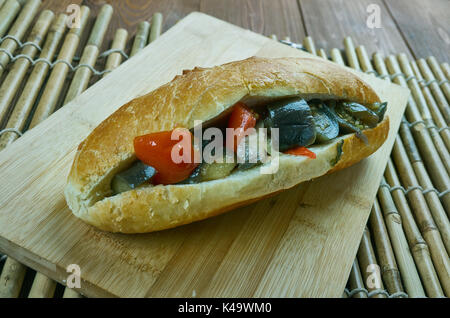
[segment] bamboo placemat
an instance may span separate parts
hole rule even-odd
[[[370,59],[363,45],[355,48],[351,38],[344,38],[344,50],[334,48],[329,53],[315,46],[312,37],[306,37],[302,44],[291,43],[289,38],[283,38],[283,43],[409,88],[412,94],[365,231],[342,297],[448,297],[450,293],[450,225],[449,221],[450,201],[450,131],[448,126],[450,119],[450,68],[448,62],[440,63],[433,57],[410,62],[405,54],[391,55],[386,58],[375,52]],[[33,127],[113,70],[125,60],[132,57],[160,35],[163,16],[155,12],[150,22],[144,21],[139,24],[129,54],[126,50],[129,33],[124,29],[116,30],[110,49],[99,53],[113,13],[112,7],[106,4],[102,7],[91,30],[86,27],[90,11],[85,5],[81,7],[80,28],[67,29],[66,15],[44,10],[38,14],[40,0],[0,0],[0,151],[13,142],[27,130]],[[0,259],[0,297],[80,297],[80,295],[4,255]],[[75,56],[83,35],[89,33],[80,57]]]

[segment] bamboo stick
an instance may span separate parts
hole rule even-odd
[[[367,226],[364,231],[363,237],[361,241],[357,256],[359,263],[363,269],[363,276],[365,281],[367,282],[370,275],[377,275],[378,273],[372,273],[368,271],[369,265],[374,266],[372,265],[378,266],[377,260],[370,240],[370,233]],[[345,48],[348,62],[351,67],[358,70],[361,70],[359,64],[351,38],[347,37],[344,41]],[[379,280],[380,286],[376,286],[372,287],[366,285],[368,292],[378,289],[384,289],[382,280],[380,275]],[[385,276],[390,279],[393,279],[393,266],[389,266],[385,272]],[[391,289],[394,290],[403,291],[401,285],[396,284],[392,281],[389,281]],[[385,298],[386,296],[382,294],[377,294],[371,297],[375,298]],[[383,273],[383,269],[381,269],[381,274]]]
[[[364,282],[362,278],[357,258],[355,258],[351,270],[348,283],[348,287],[350,288],[350,292],[357,289],[365,289]],[[367,298],[367,294],[365,292],[361,291],[352,295],[352,298]]]
[[[124,29],[120,28],[118,30],[117,28],[111,47],[111,49],[118,50],[124,50],[126,45],[128,35],[128,31]],[[110,71],[111,71],[118,67],[121,63],[123,58],[121,54],[119,53],[113,53],[108,56],[105,67],[105,70]],[[109,74],[110,73],[104,73],[103,77]]]
[[[378,266],[378,264],[372,245],[370,238],[370,233],[366,226],[363,235],[357,254],[358,261],[362,269],[361,273],[366,284],[366,289],[370,292],[378,289],[383,290],[384,286],[381,277],[379,277],[379,286],[368,286],[367,282],[370,281],[370,275],[378,275],[378,273],[374,273],[369,269],[374,266]],[[386,298],[386,295],[382,294],[376,294],[370,297],[373,298]]]
[[[436,210],[433,219],[422,192],[420,189],[414,189],[408,192],[407,196],[423,235],[430,246],[432,254],[441,256],[444,259],[436,258],[439,262],[434,265],[441,264],[443,274],[448,270],[449,274],[448,278],[450,278],[450,265],[448,255],[446,251],[450,248],[450,225],[447,217],[443,211]],[[392,153],[402,184],[407,188],[414,188],[419,186],[413,170],[408,161],[405,149],[399,136],[398,135]],[[434,219],[438,225],[440,232],[437,230]]]
[[[446,169],[440,157],[441,156],[436,156],[437,150],[433,141],[435,136],[431,136],[425,124],[421,123],[422,118],[417,108],[415,101],[410,97],[408,100],[408,105],[405,111],[405,114],[410,123],[418,122],[411,129],[417,143],[423,159],[426,164],[428,171],[433,182],[437,186],[440,191],[444,191],[443,187],[445,187],[449,177]],[[393,56],[389,56],[386,61],[390,74],[396,74],[400,73],[400,69],[396,60]],[[402,86],[407,87],[405,79],[401,76],[396,76],[394,82]]]
[[[83,298],[83,296],[74,290],[70,288],[65,288],[63,296],[63,298]]]
[[[388,291],[390,295],[397,293],[404,292],[403,286],[401,280],[400,275],[389,238],[386,226],[385,225],[383,217],[378,201],[375,199],[369,219],[370,227],[381,269],[381,275]]]
[[[131,57],[135,55],[147,45],[147,40],[149,36],[150,27],[150,23],[146,21],[141,21],[138,25],[135,37],[131,51],[130,56]]]
[[[0,279],[0,297],[17,297],[20,291],[26,270],[26,267],[15,260],[11,258],[7,258]],[[39,0],[35,1],[30,1],[23,10],[12,27],[10,34],[19,39],[22,38],[28,26],[35,15],[40,4]],[[7,39],[2,43],[1,48],[7,50],[12,54],[17,47],[17,43],[11,39]],[[4,69],[9,62],[10,59],[8,55],[1,51],[0,56],[0,77]],[[31,35],[36,35],[37,32],[35,27]],[[45,27],[41,19],[38,23],[43,27]],[[44,13],[44,17],[49,13]],[[35,36],[31,39],[35,41]],[[18,70],[14,72],[18,75]],[[27,50],[28,54],[32,52]],[[0,118],[3,117],[1,113]],[[7,81],[4,82],[8,84]]]
[[[40,62],[35,65],[31,74],[23,90],[5,127],[15,129],[19,131],[23,130],[26,121],[35,101],[49,71],[50,66],[44,62]],[[39,58],[51,61],[62,38],[66,25],[65,25],[67,16],[64,14],[60,14],[52,25],[48,34],[41,54]],[[7,132],[0,136],[0,150],[1,150],[18,138],[18,135],[12,132]]]
[[[112,16],[113,10],[112,6],[107,4],[102,7],[92,30],[86,46],[83,51],[80,64],[87,64],[94,67],[99,53],[99,48],[103,42],[106,31]],[[92,73],[88,68],[79,68],[75,74],[70,87],[63,104],[65,104],[69,102],[84,91],[88,86]],[[78,292],[66,288],[63,297],[72,298],[78,297]]]
[[[436,211],[434,220],[431,216],[431,213],[427,205],[424,197],[420,189],[414,189],[408,192],[407,196],[422,234],[430,247],[432,258],[442,283],[444,289],[448,294],[450,291],[450,264],[447,250],[450,246],[450,225],[444,211],[440,212]],[[392,155],[402,182],[405,187],[410,188],[417,187],[418,183],[413,170],[407,159],[407,156],[399,135],[393,149]],[[439,232],[434,221],[435,220],[438,222]]]
[[[41,3],[41,0],[29,0],[24,7],[15,21],[8,34],[18,39],[21,40],[36,14]],[[1,45],[0,47],[5,50],[12,54],[18,46],[18,43],[12,39],[6,39]],[[9,55],[4,52],[0,52],[0,77],[2,76],[3,72],[10,61]]]
[[[447,101],[450,101],[450,83],[444,81],[448,80],[447,79],[443,71],[439,65],[435,57],[431,56],[427,58],[428,65],[429,65],[438,81],[443,83],[439,85],[443,92],[446,97]]]
[[[0,89],[0,118],[2,118],[19,87],[22,80],[25,75],[30,63],[28,60],[23,58],[16,61]],[[1,276],[10,281],[0,286],[0,295],[7,297],[17,297],[21,287],[26,270],[25,266],[14,260],[7,258],[6,262],[10,267],[5,266]],[[44,10],[39,17],[29,36],[28,41],[40,45],[47,32],[54,15],[50,10]],[[25,47],[24,47],[21,53],[30,57],[33,58],[37,52],[37,48],[30,45]],[[9,282],[12,282],[17,285],[18,291],[16,290],[16,286],[9,286]]]
[[[23,79],[31,63],[27,58],[21,58],[16,60],[0,88],[0,119],[4,118],[15,95],[18,90]],[[45,36],[54,17],[54,13],[49,10],[43,10],[31,31],[31,32],[27,40],[27,42],[33,43],[40,46]],[[23,47],[21,54],[25,55],[32,59],[33,59],[38,51],[36,47],[31,45],[28,45]]]
[[[327,60],[328,60],[328,57],[326,51],[324,49],[320,48],[318,51],[318,56],[319,56]]]
[[[446,173],[443,167],[439,167],[427,166],[426,170],[420,155],[409,128],[405,123],[400,126],[400,134],[406,147],[409,158],[420,181],[421,186],[427,189],[435,188],[429,177],[427,173],[427,170],[436,174],[440,173],[440,178],[436,178],[433,180],[438,190],[443,191],[449,189],[450,185],[450,178]],[[450,206],[450,195],[448,194],[440,198],[446,207],[447,210]],[[433,192],[436,196],[438,195]]]
[[[411,297],[426,297],[412,257],[409,251],[408,245],[402,228],[400,215],[397,212],[389,191],[384,187],[380,187],[379,192],[380,201],[387,228],[384,226],[384,222],[379,212],[378,214],[379,204],[375,200],[374,209],[369,218],[375,237],[378,254],[382,259],[380,263],[394,263],[397,257],[407,293]],[[362,70],[365,72],[371,73],[374,77],[374,69],[363,46],[359,46],[356,51]],[[394,293],[390,290],[396,290],[391,283],[387,283],[390,294]],[[380,75],[387,75],[387,70],[384,68],[380,68]],[[382,247],[377,241],[383,239],[386,246]],[[382,258],[386,252],[389,254],[391,260]],[[396,258],[392,255],[392,247],[390,247],[391,241],[394,249]],[[377,55],[379,66],[380,64],[380,56]],[[391,281],[386,278],[385,281]],[[388,77],[386,80],[390,81]]]
[[[422,86],[422,93],[427,103],[429,109],[432,115],[434,121],[437,127],[441,129],[447,126],[446,120],[442,114],[430,90],[427,86]],[[439,132],[447,148],[450,149],[450,129],[444,129]],[[418,81],[424,80],[417,64],[414,60],[411,63],[411,67],[413,71],[415,76],[417,77]]]
[[[403,71],[406,76],[411,78],[407,83],[407,85],[410,89],[423,120],[429,128],[429,131],[437,150],[448,173],[450,173],[450,154],[443,141],[437,129],[433,127],[434,123],[432,118],[431,113],[427,106],[421,90],[420,89],[417,80],[413,77],[414,75],[410,66],[407,58],[405,54],[398,54],[398,61],[399,61]],[[406,81],[402,78],[405,83]]]
[[[86,46],[83,51],[80,64],[86,64],[94,67],[99,53],[99,49],[102,43],[113,13],[113,9],[111,5],[105,4],[101,9],[91,33]],[[72,100],[86,89],[89,83],[89,81],[92,75],[92,71],[86,67],[78,68],[74,76],[63,104],[64,105]]]
[[[340,65],[345,66],[345,64],[340,51],[336,48],[334,48],[330,50],[332,61]]]
[[[384,61],[384,58],[379,52],[372,54],[373,64],[375,67],[375,69],[379,75],[380,76],[384,76],[384,80],[391,82],[390,78],[388,77],[389,75],[387,68]]]
[[[151,22],[151,28],[149,40],[149,43],[151,43],[157,39],[161,34],[162,30],[163,16],[161,13],[157,12],[153,14]]]
[[[410,298],[425,297],[425,292],[424,290],[412,256],[402,226],[402,219],[396,208],[389,190],[385,187],[380,187],[378,191],[378,198],[381,208],[391,243],[395,254],[395,258],[398,264],[403,282],[405,286],[406,291]],[[386,183],[386,182],[383,176],[383,182]]]
[[[433,263],[431,259],[428,245],[422,236],[416,224],[412,214],[404,193],[400,190],[391,191],[391,194],[399,213],[401,217],[404,230],[412,254],[426,291],[429,297],[445,297]],[[400,185],[394,166],[390,158],[385,171],[385,178],[390,187],[399,187]]]
[[[28,298],[52,298],[54,294],[56,286],[56,282],[50,279],[46,276],[36,271],[36,275],[34,279],[33,284],[29,293]]]
[[[303,45],[307,50],[310,53],[314,55],[317,55],[317,53],[315,45],[313,40],[310,36],[306,36],[303,41]]]
[[[433,189],[434,186],[428,174],[424,164],[422,160],[418,150],[413,137],[409,128],[406,124],[402,124],[400,128],[400,135],[405,146],[407,154],[416,175],[422,188],[427,189]],[[450,193],[443,196],[439,199],[438,195],[433,191],[425,194],[429,206],[436,206],[436,209],[439,209],[439,205],[440,199],[449,214],[450,204]],[[438,184],[438,189],[446,188],[447,190],[450,186],[450,179],[448,178],[445,179],[445,173],[442,177],[443,184]]]
[[[20,4],[15,0],[7,0],[6,3],[5,2],[3,6],[0,6],[0,37],[3,37],[14,20],[20,10]]]
[[[98,55],[98,51],[104,38],[104,36],[112,16],[113,8],[109,5],[104,5],[101,10],[98,16],[88,41],[88,46],[86,46],[81,57],[80,64],[87,64],[94,66]],[[86,68],[82,68],[77,71],[73,79],[64,103],[65,104],[83,92],[87,87],[92,72]],[[82,297],[76,291],[66,287],[63,296],[65,298],[77,298]],[[78,72],[78,78],[76,77]]]
[[[430,82],[428,86],[429,87],[440,110],[443,116],[448,124],[450,121],[450,107],[445,97],[443,92],[440,87],[436,81],[436,79],[433,74],[427,63],[424,59],[418,59],[417,63],[426,81]],[[447,84],[449,83],[444,83]]]
[[[409,289],[414,291],[414,295],[415,294],[420,297],[422,296],[422,293],[420,289],[417,292],[417,290],[413,288],[413,286],[417,286],[419,284],[411,284],[413,282],[409,282],[410,284],[410,288]],[[407,159],[405,160],[406,155],[404,158],[403,156],[403,161],[397,166],[402,167],[408,166],[409,163]],[[380,67],[379,68],[379,73],[383,75],[387,75],[387,71],[386,68]],[[378,56],[374,59],[376,64],[380,65],[384,64],[379,56]],[[394,147],[398,147],[402,146],[401,141],[401,140],[398,136]],[[424,203],[423,196],[419,202],[422,202],[421,207],[427,209],[427,207]],[[414,176],[414,172],[410,168],[408,172],[411,178],[415,177]],[[419,201],[422,194],[423,193],[415,191],[417,192],[414,195],[419,197]],[[405,125],[403,123],[402,127],[408,131],[409,133],[409,128]],[[403,268],[405,268],[405,272],[407,269],[407,264],[403,264]],[[413,274],[412,278],[415,278],[416,275]],[[384,202],[385,203],[387,202],[386,196]],[[445,225],[443,225],[443,229],[444,228],[448,227]],[[430,290],[433,290],[433,287],[429,287]],[[442,223],[446,222],[441,219]],[[410,273],[409,273],[408,277],[412,274]],[[386,190],[382,190],[383,193]],[[442,211],[440,215],[442,216]],[[437,200],[438,203],[440,201],[438,200]],[[435,201],[434,201],[435,204],[437,202]],[[410,261],[409,264],[411,264]]]
[[[86,46],[93,45],[99,48],[102,44],[110,22],[113,12],[113,6],[106,4],[102,6],[102,7],[97,17],[87,42]]]
[[[2,272],[0,276],[0,298],[18,298],[23,282],[26,272],[26,267],[17,261],[8,256],[5,262]]]
[[[36,108],[31,122],[29,128],[31,129],[45,119],[54,111],[59,98],[68,73],[70,69],[69,66],[64,63],[59,63],[54,66],[43,93]],[[63,45],[58,55],[57,60],[66,62],[70,65],[80,42],[81,36],[86,26],[90,12],[89,8],[82,5],[80,13],[80,28],[72,28],[65,38]]]
[[[402,53],[397,55],[397,59],[400,66],[403,72],[407,78],[412,77],[407,81],[405,81],[410,89],[415,101],[419,111],[422,116],[423,120],[428,121],[431,123],[433,119],[432,118],[431,113],[428,108],[425,100],[419,86],[418,82],[416,78],[414,78],[414,74],[410,66],[409,61],[405,54]]]
[[[361,70],[355,51],[354,45],[352,40],[350,37],[346,37],[344,40],[344,45],[348,63],[349,63],[350,67],[357,70]]]
[[[12,115],[7,125],[10,129],[12,127],[21,130],[24,124],[33,104],[49,70],[49,65],[44,62],[39,62],[33,70],[20,98],[19,99]],[[67,16],[64,14],[60,14],[53,24],[50,30],[45,44],[40,57],[51,61],[63,35],[66,25]],[[56,282],[37,272],[30,292],[29,297],[52,297],[56,286]],[[0,139],[0,150],[17,138],[17,134],[4,134]]]
[[[422,230],[427,230],[425,234],[428,241],[430,245],[431,242],[433,251],[432,256],[433,260],[438,263],[433,264],[438,267],[437,268],[441,282],[447,286],[449,278],[445,276],[448,269],[448,255],[446,260],[445,258],[446,252],[438,237],[435,236],[436,232],[428,231],[427,226],[422,226]],[[405,199],[402,191],[403,197],[399,194],[400,190],[395,191],[395,195],[399,201],[399,204],[405,204],[407,208],[403,207],[404,214],[409,217],[411,212],[408,205],[402,201]],[[393,57],[389,57],[387,61],[390,68],[391,73],[396,74],[399,70],[398,65]],[[422,237],[417,235],[418,230],[413,218],[408,224],[409,229],[414,229],[414,232],[410,232],[409,238],[417,237],[423,240]],[[426,205],[420,197],[421,191],[419,195],[416,190],[409,193],[416,192],[416,200],[414,204],[419,205],[423,208],[424,207],[427,209]],[[397,181],[395,171],[391,171],[390,172],[391,180],[387,180],[391,183],[394,181]],[[398,136],[393,149],[398,149],[401,140]],[[396,79],[401,79],[400,82],[405,85],[403,77],[396,77]],[[422,219],[424,219],[424,211],[418,210],[421,215]],[[398,168],[401,169],[407,165],[403,165],[404,162],[401,163]],[[389,160],[388,168],[391,167],[391,170],[393,170],[393,166]],[[444,255],[439,255],[438,251],[444,251]],[[414,174],[410,171],[410,177],[413,178]],[[376,63],[383,63],[378,58]],[[427,222],[430,222],[430,218],[426,218]],[[424,263],[429,262],[428,257]],[[421,246],[421,244],[414,244],[417,246]],[[395,184],[395,186],[400,186],[400,184]],[[426,254],[428,254],[428,245]],[[419,250],[423,250],[422,246]],[[426,224],[432,224],[431,222]],[[403,83],[401,80],[403,79]],[[420,137],[421,135],[417,135]],[[385,178],[389,179],[388,177]],[[410,244],[411,246],[411,239]]]
[[[359,62],[362,70],[363,71],[373,76],[375,76],[374,72],[375,72],[371,62],[364,46],[358,46],[355,50]]]
[[[370,60],[366,50],[364,46],[358,46],[355,50],[358,61],[360,65],[362,71],[372,76],[375,76],[375,71]]]
[[[400,135],[404,144],[409,160],[410,161],[420,185],[424,189],[433,189],[434,186],[428,174],[424,164],[420,156],[411,133],[407,125],[401,125],[400,130]],[[424,194],[428,204],[432,211],[437,210],[442,210],[444,205],[448,218],[450,211],[450,194],[447,194],[439,199],[437,192],[431,191],[425,194]],[[448,181],[447,188],[449,188],[448,184],[450,181]]]
[[[421,186],[425,189],[432,189],[436,187],[439,191],[444,191],[450,187],[450,178],[446,173],[444,168],[434,167],[429,165],[425,166],[423,162],[410,129],[406,123],[402,123],[400,127],[400,135],[405,146],[409,158]],[[450,193],[440,198],[440,199],[447,211],[450,209]],[[428,198],[434,202],[439,201],[439,198],[435,192],[430,192],[426,194],[428,202]],[[431,172],[440,176],[432,181],[427,172]],[[433,205],[435,203],[428,203]]]
[[[448,63],[446,62],[445,62],[441,64],[441,68],[446,77],[447,80],[450,79],[450,67]]]

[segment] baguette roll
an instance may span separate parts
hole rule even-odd
[[[66,201],[75,215],[88,223],[106,231],[128,233],[143,233],[166,229],[204,219],[250,203],[301,183],[349,166],[372,154],[381,146],[387,137],[389,129],[389,120],[387,116],[375,127],[363,131],[369,143],[364,142],[353,133],[340,136],[328,143],[307,147],[316,154],[316,159],[280,153],[278,171],[273,174],[261,174],[259,168],[235,172],[224,178],[195,184],[185,184],[146,186],[114,195],[111,189],[112,177],[136,160],[133,144],[134,137],[151,133],[171,130],[177,127],[193,128],[195,120],[209,121],[230,114],[231,106],[240,101],[254,105],[290,96],[297,96],[305,99],[346,100],[366,105],[381,101],[372,88],[356,75],[332,63],[316,59],[300,58],[281,58],[273,59],[254,57],[210,68],[196,68],[175,77],[172,81],[149,93],[128,102],[100,124],[79,146],[70,172],[65,190]]]

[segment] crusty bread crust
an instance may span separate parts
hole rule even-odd
[[[373,89],[356,75],[330,62],[304,58],[285,58],[271,59],[254,57],[206,69],[199,68],[184,72],[169,83],[124,105],[99,125],[80,145],[74,160],[65,191],[66,200],[73,213],[87,222],[107,231],[130,233],[143,233],[169,228],[210,217],[291,187],[299,183],[351,165],[374,152],[386,139],[389,129],[389,122],[387,117],[377,127],[364,131],[370,143],[365,144],[353,134],[341,137],[329,144],[312,146],[318,157],[313,160],[303,157],[280,155],[279,172],[269,175],[260,174],[258,169],[235,173],[226,178],[192,185],[176,185],[145,187],[111,196],[110,181],[115,174],[135,159],[133,137],[153,132],[170,130],[176,127],[192,128],[195,120],[207,121],[229,110],[232,105],[241,100],[272,98],[297,95],[307,98],[344,99],[364,104],[370,104],[380,101]],[[344,140],[342,157],[334,167],[332,163],[338,154],[338,142]]]

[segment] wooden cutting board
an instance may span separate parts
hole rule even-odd
[[[344,288],[408,97],[408,90],[365,75],[361,75],[376,89],[382,100],[388,100],[391,129],[389,140],[375,155],[348,169],[301,185],[274,197],[211,219],[178,228],[145,235],[123,235],[102,232],[84,223],[72,215],[64,200],[63,189],[78,144],[90,133],[92,129],[124,103],[169,81],[183,70],[199,66],[211,66],[255,55],[273,57],[310,55],[203,14],[192,13],[173,27],[159,39],[55,114],[0,153],[0,251],[62,283],[67,279],[66,266],[77,263],[81,269],[81,293],[90,296],[157,296],[251,297],[255,296],[340,297]]]

